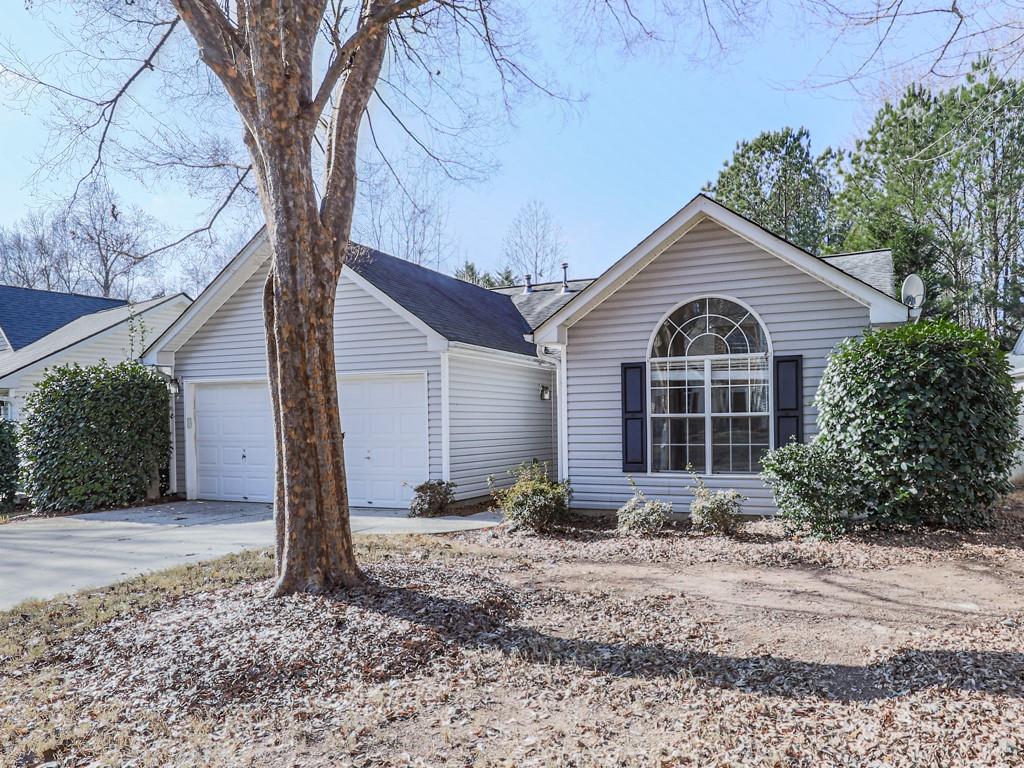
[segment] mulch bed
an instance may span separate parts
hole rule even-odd
[[[1024,558],[1024,494],[1016,494],[994,513],[991,526],[977,531],[933,530],[859,532],[833,542],[789,535],[781,521],[765,518],[745,523],[736,537],[706,536],[689,532],[683,523],[651,538],[624,537],[617,534],[610,518],[575,518],[560,530],[543,536],[501,527],[454,534],[455,541],[535,559],[568,559],[599,562],[672,563],[682,566],[721,563],[749,566],[878,569],[949,560],[979,560],[997,563]]]

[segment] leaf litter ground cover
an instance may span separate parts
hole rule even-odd
[[[0,764],[15,766],[194,766],[620,766],[1016,766],[1024,764],[1024,635],[1023,574],[994,541],[968,559],[958,546],[917,547],[929,556],[887,567],[780,565],[761,557],[752,564],[733,551],[744,542],[717,541],[717,560],[646,556],[642,541],[615,553],[605,537],[581,542],[498,534],[404,542],[396,538],[363,555],[369,582],[361,590],[267,601],[266,557],[239,574],[181,571],[186,589],[165,578],[163,598],[147,594],[143,579],[128,591],[59,600],[0,617]],[[88,621],[55,629],[61,615],[97,598]]]

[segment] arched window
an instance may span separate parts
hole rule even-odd
[[[685,303],[672,312],[655,332],[650,351],[651,411],[651,470],[655,472],[678,472],[690,469],[700,474],[723,473],[753,473],[759,471],[761,458],[770,446],[769,379],[769,345],[767,333],[756,316],[745,307],[729,299],[706,297]]]

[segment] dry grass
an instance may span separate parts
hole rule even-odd
[[[377,766],[817,766],[1022,765],[1019,725],[1024,719],[1024,619],[998,600],[975,614],[936,602],[925,616],[911,601],[895,613],[893,594],[878,571],[844,571],[851,579],[874,573],[871,591],[853,614],[842,603],[817,613],[808,592],[771,607],[754,582],[768,570],[741,572],[744,598],[709,602],[687,587],[698,577],[675,563],[649,564],[602,549],[604,562],[595,562],[581,543],[550,539],[551,551],[537,560],[533,543],[510,553],[485,544],[434,537],[358,538],[359,555],[370,579],[364,590],[264,601],[272,566],[267,552],[253,552],[134,579],[114,587],[25,605],[0,616],[0,765],[24,768],[49,760],[60,766]],[[775,568],[769,572],[791,590],[797,577],[823,588],[805,568]],[[951,561],[919,563],[917,574],[943,573]],[[870,641],[881,624],[892,625],[885,641]],[[817,644],[789,642],[814,635]]]

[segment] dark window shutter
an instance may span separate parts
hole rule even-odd
[[[783,446],[793,440],[803,443],[803,390],[802,355],[774,356],[774,389],[775,447]]]
[[[646,363],[622,363],[621,368],[622,436],[622,464],[623,472],[647,472],[646,442]]]

